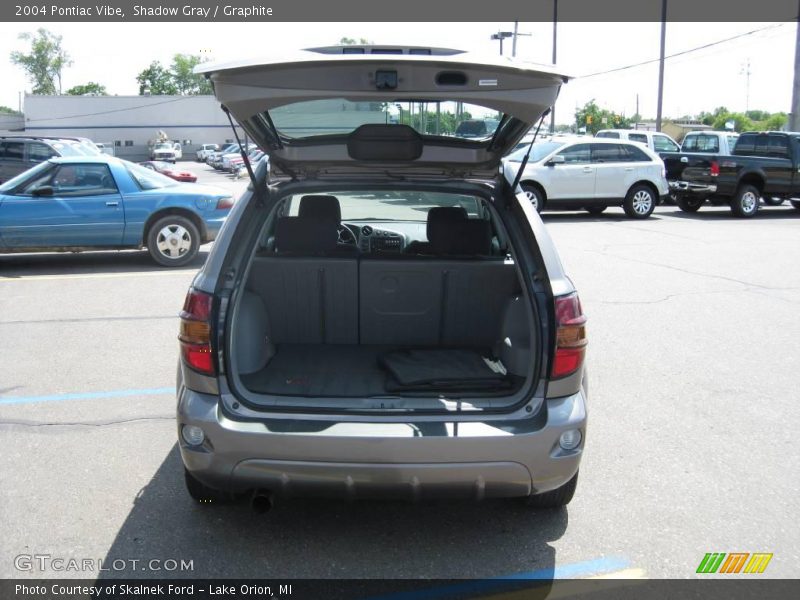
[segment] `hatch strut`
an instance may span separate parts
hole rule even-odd
[[[530,153],[537,137],[542,124],[547,115],[551,112],[551,108],[547,108],[542,115],[535,131],[527,152],[521,161],[520,166],[512,185],[512,193],[516,193],[515,191],[521,179],[524,170],[528,161]]]
[[[253,187],[254,192],[256,196],[258,205],[263,207],[263,198],[258,185],[247,153],[245,148],[242,144],[229,111],[225,105],[220,106],[227,116],[238,146],[239,146],[241,155]]]

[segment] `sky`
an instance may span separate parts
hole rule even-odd
[[[215,61],[267,55],[270,51],[336,44],[342,37],[365,38],[376,43],[458,48],[482,54],[499,54],[499,43],[490,39],[491,33],[513,30],[513,22],[457,23],[250,23],[0,23],[0,105],[18,108],[20,94],[32,88],[23,71],[8,60],[12,50],[26,50],[26,43],[17,35],[43,27],[63,37],[62,46],[70,55],[74,64],[63,71],[63,89],[90,81],[104,84],[111,94],[137,95],[136,75],[156,59],[168,66],[174,53],[210,55]],[[771,112],[790,111],[797,23],[667,23],[665,55],[682,52],[755,30],[761,31],[666,60],[662,115],[675,118],[724,106],[733,111],[760,109]],[[558,23],[557,68],[575,78],[562,88],[556,107],[556,123],[572,123],[575,110],[593,98],[599,106],[629,116],[635,113],[638,94],[639,112],[644,118],[656,118],[661,23],[640,22],[639,23]],[[552,22],[520,23],[517,43],[517,58],[545,64],[552,64]],[[656,62],[612,73],[588,75],[650,60]],[[505,40],[504,54],[511,55],[511,41]]]

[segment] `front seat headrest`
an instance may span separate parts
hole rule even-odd
[[[300,198],[298,213],[298,217],[326,221],[334,221],[338,224],[341,220],[341,211],[339,201],[335,196],[329,195],[306,195]]]
[[[427,219],[426,231],[429,242],[432,241],[432,230],[445,226],[450,223],[469,219],[467,212],[462,206],[452,206],[450,207],[434,207],[428,210]],[[433,234],[434,238],[436,234],[434,230]]]
[[[324,254],[333,251],[337,248],[337,229],[330,226],[328,222],[311,219],[305,219],[298,217],[281,217],[276,224],[274,243],[277,253],[282,254],[287,253],[291,254],[312,255]]]

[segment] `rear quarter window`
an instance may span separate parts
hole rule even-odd
[[[627,156],[626,160],[630,161],[639,162],[652,162],[652,158],[640,148],[633,144],[623,145],[622,148]]]
[[[642,134],[629,134],[627,138],[631,141],[647,144],[647,136]]]
[[[745,155],[754,153],[755,149],[755,135],[742,135],[738,139],[734,148],[733,153],[739,155]]]

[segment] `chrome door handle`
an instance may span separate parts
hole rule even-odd
[[[119,206],[119,202],[117,201],[109,201],[104,204],[109,207],[115,207]]]

